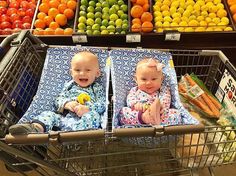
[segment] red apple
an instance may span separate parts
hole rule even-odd
[[[4,21],[10,22],[11,21],[9,16],[5,14],[4,14],[0,16],[0,22],[6,22]]]
[[[7,12],[7,8],[5,7],[0,7],[0,14],[6,14]]]
[[[22,30],[21,28],[14,28],[13,31],[13,33],[16,33]]]
[[[0,25],[0,29],[11,28],[11,23],[6,21],[5,22],[1,22]]]
[[[17,20],[20,20],[21,19],[19,15],[15,13],[11,15],[10,18],[12,23]]]
[[[18,20],[17,20],[13,22],[12,27],[13,28],[21,28],[22,30],[22,25],[23,25],[22,21]]]
[[[32,18],[29,16],[24,16],[22,19],[23,23],[32,23]]]
[[[25,15],[28,16],[33,17],[34,15],[34,10],[32,9],[28,9],[27,11],[26,9]]]
[[[28,4],[30,9],[34,9],[32,10],[36,9],[36,4],[33,2],[29,2]]]
[[[25,15],[25,9],[21,8],[20,7],[17,11],[17,14],[22,17],[26,16]]]
[[[4,35],[10,35],[12,33],[12,29],[10,28],[5,28],[4,31],[3,29],[1,34]]]
[[[10,2],[9,6],[10,8],[14,8],[18,9],[20,5],[19,2],[15,1],[11,2]]]
[[[20,6],[21,7],[25,9],[28,9],[29,7],[29,5],[27,1],[21,1]]]
[[[13,8],[8,8],[7,11],[6,15],[7,14],[9,16],[10,16],[15,13],[17,13],[17,9]]]
[[[23,23],[22,28],[23,29],[30,29],[31,28],[31,24],[29,23]]]

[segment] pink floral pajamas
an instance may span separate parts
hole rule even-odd
[[[161,88],[160,92],[156,92],[150,95],[138,89],[138,87],[133,87],[128,94],[127,99],[127,107],[123,107],[119,115],[120,115],[120,121],[122,125],[131,124],[131,125],[142,124],[143,122],[141,118],[142,114],[142,112],[134,110],[133,108],[136,103],[142,103],[149,104],[153,103],[158,96],[162,105],[163,111],[161,115],[161,125],[172,125],[177,124],[181,122],[179,111],[176,109],[170,108],[171,102],[171,98],[170,89],[169,87]]]

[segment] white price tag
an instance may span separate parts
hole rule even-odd
[[[141,42],[141,35],[139,34],[127,34],[126,37],[126,42],[129,43],[137,43]]]
[[[73,35],[72,38],[73,42],[76,43],[87,43],[88,42],[87,37],[87,35]]]
[[[181,34],[179,33],[175,33],[171,32],[173,33],[166,33],[165,38],[166,41],[179,41],[180,39]]]

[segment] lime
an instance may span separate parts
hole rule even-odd
[[[94,22],[94,20],[90,18],[88,20],[87,18],[86,24],[90,26],[93,26]]]
[[[129,24],[127,19],[125,19],[124,21],[123,19],[123,24],[127,24],[128,25]]]
[[[109,5],[111,6],[115,4],[116,4],[117,1],[115,0],[108,0]]]
[[[111,32],[115,32],[115,27],[113,25],[109,25],[107,28],[108,31]]]
[[[95,24],[99,24],[99,26],[102,22],[101,18],[96,18],[95,20]]]
[[[120,18],[123,20],[128,19],[128,15],[126,14],[122,14]]]
[[[102,6],[103,8],[108,7],[109,7],[109,6],[108,2],[104,1],[103,3],[102,1]]]
[[[108,13],[104,13],[102,16],[102,19],[106,19],[109,20],[109,18],[110,18]]]
[[[102,21],[102,25],[106,27],[108,26],[108,22],[109,23],[107,19],[103,19]]]
[[[120,8],[119,5],[115,4],[116,5],[112,5],[111,7],[116,9],[117,12]],[[122,10],[122,9],[121,8],[121,10]]]
[[[93,32],[95,30],[100,30],[100,25],[98,24],[94,24],[92,27]]]
[[[121,19],[117,19],[115,22],[116,28],[118,26],[122,26],[123,21]]]
[[[122,12],[127,12],[128,10],[128,6],[125,4],[124,4],[120,6],[120,9],[124,11]]]
[[[82,5],[87,6],[88,4],[88,0],[81,0],[80,3]]]
[[[102,18],[102,13],[100,12],[96,12],[95,14],[95,18]]]
[[[102,31],[107,29],[105,26],[101,26],[100,29]]]
[[[87,7],[88,6],[82,5],[80,7],[80,11],[86,11]]]
[[[92,26],[86,26],[87,31],[88,30],[91,30],[92,28]]]
[[[103,13],[109,13],[109,8],[108,7],[104,7],[102,10]]]
[[[99,30],[94,30],[93,33],[93,35],[100,35],[101,34]]]
[[[109,32],[109,34],[116,34],[113,32]]]
[[[108,30],[102,30],[101,33],[102,35],[109,34]]]
[[[122,28],[124,31],[128,30],[129,27],[128,24],[124,24],[123,23]]]
[[[121,34],[126,34],[126,31],[121,31],[120,35]]]
[[[117,14],[112,14],[111,16],[110,14],[110,19],[111,21],[115,21],[119,18]]]
[[[118,0],[117,4],[120,6],[124,4],[125,4],[123,0]]]
[[[79,23],[78,25],[78,29],[81,30],[85,30],[86,28],[86,27],[85,23]]]
[[[87,12],[92,12],[93,14],[94,10],[94,7],[93,6],[89,6],[87,9]]]
[[[102,8],[100,7],[96,7],[94,11],[97,12],[102,12]]]
[[[110,8],[109,11],[110,16],[112,14],[116,14],[117,12],[115,8]]]
[[[113,21],[109,21],[109,23],[107,24],[114,26],[115,24],[115,22]]]
[[[79,13],[80,17],[82,16],[86,17],[87,15],[88,14],[84,11],[80,11]]]
[[[89,1],[89,6],[96,7],[96,2],[92,0]]]
[[[96,7],[102,7],[102,4],[99,2],[97,2],[96,5]]]
[[[94,13],[90,12],[88,14],[87,12],[87,16],[88,20],[89,18],[94,19],[94,15],[95,17]]]
[[[117,13],[117,14],[120,18],[124,13],[122,10],[118,10]]]
[[[87,35],[92,35],[93,34],[92,30],[86,30]]]
[[[82,16],[80,18],[79,16],[78,22],[81,23],[86,23],[86,19],[87,21],[86,17]]]
[[[85,33],[85,31],[81,29],[80,29],[76,32],[81,33]]]

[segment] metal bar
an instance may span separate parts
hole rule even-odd
[[[35,157],[25,153],[26,152],[23,152],[18,149],[11,147],[4,143],[0,141],[0,149],[6,151],[11,154],[16,155],[22,158],[38,165],[42,167],[46,167],[51,170],[55,171],[58,175],[65,176],[65,175],[70,176],[75,176],[75,175],[62,169],[59,167],[57,167],[57,166],[47,162],[39,159]]]

